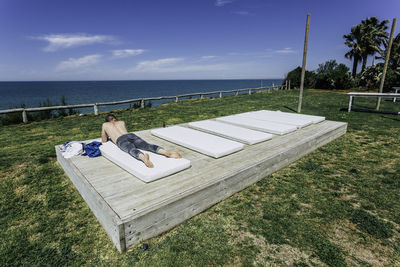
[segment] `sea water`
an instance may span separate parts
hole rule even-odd
[[[0,82],[0,110],[16,108],[22,105],[26,107],[38,107],[48,100],[53,105],[61,105],[61,97],[65,97],[66,101],[68,105],[77,104],[90,104],[140,98],[145,97],[172,96],[192,93],[239,89],[246,88],[254,88],[262,86],[281,85],[282,79],[275,79],[257,80],[253,79],[251,80],[158,80],[136,81],[56,81],[34,82]],[[129,107],[129,105],[120,105],[116,106],[101,106],[99,110],[104,111]],[[80,109],[81,112],[93,112],[93,108]],[[163,102],[155,101],[152,106],[154,106]]]

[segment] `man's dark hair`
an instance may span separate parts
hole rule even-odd
[[[113,119],[116,120],[118,119],[111,113],[107,115],[105,119],[106,122],[109,122],[113,120]]]

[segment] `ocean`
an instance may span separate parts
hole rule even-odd
[[[66,99],[67,104],[89,104],[139,98],[144,97],[171,96],[191,93],[248,88],[254,88],[262,86],[280,85],[283,79],[269,79],[261,80],[249,79],[247,80],[160,80],[128,81],[60,81],[30,82],[0,82],[0,110],[21,107],[22,103],[26,107],[36,107],[48,100],[54,105],[60,104],[63,95]],[[99,111],[106,111],[116,109],[126,108],[130,105],[119,105],[117,106],[101,106]],[[93,112],[92,108],[80,109],[80,112],[84,113]],[[157,101],[151,105],[155,106],[163,102]]]

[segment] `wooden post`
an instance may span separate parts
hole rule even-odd
[[[145,104],[144,106],[144,99],[141,99],[141,108],[144,108]]]
[[[97,104],[98,103],[94,104],[94,113],[97,117],[98,113],[98,108]]]
[[[201,101],[204,97],[203,94],[201,94],[200,97]]]
[[[248,92],[249,95],[251,95],[251,89],[249,89]]]
[[[178,102],[178,96],[175,97],[175,102]]]
[[[286,80],[285,87],[286,90],[288,90],[288,80]]]
[[[222,98],[222,92],[220,90],[219,94],[219,98]]]
[[[289,85],[289,90],[291,90],[290,79],[288,83]]]
[[[302,68],[301,77],[300,89],[298,107],[297,112],[299,113],[301,112],[302,100],[303,95],[304,79],[305,73],[306,61],[308,42],[309,29],[310,19],[310,14],[307,14],[306,28],[304,45],[303,58]]]
[[[387,69],[388,63],[390,57],[390,53],[393,40],[393,37],[397,20],[397,18],[394,18],[392,24],[391,32],[389,42],[388,47],[386,52],[385,61],[384,67],[381,80],[379,89],[379,93],[382,93],[383,91],[384,82]],[[379,96],[377,102],[376,106],[376,110],[379,110],[381,99]]]
[[[237,96],[239,92],[238,89],[235,94],[235,96]]]
[[[28,119],[27,114],[25,108],[22,112],[22,115],[23,123],[28,123]]]

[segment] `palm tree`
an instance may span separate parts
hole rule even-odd
[[[344,35],[343,38],[345,38],[345,43],[349,48],[350,46],[351,50],[345,54],[345,57],[353,60],[352,76],[355,77],[357,72],[358,63],[362,61],[362,50],[361,43],[362,35],[361,26],[360,24],[356,26],[352,26],[350,34]]]
[[[375,53],[380,51],[381,46],[388,38],[388,33],[385,31],[389,28],[386,24],[390,21],[384,19],[381,23],[377,17],[371,17],[361,21],[361,30],[363,34],[362,39],[362,50],[361,54],[362,58],[362,71],[364,71],[366,67],[367,61],[368,56],[373,56]]]
[[[377,52],[380,51],[380,47],[388,37],[387,31],[386,33],[388,20],[381,21],[380,23],[378,17],[371,17],[361,21],[361,23],[351,28],[351,32],[348,34],[343,36],[345,39],[345,43],[351,50],[345,54],[345,58],[353,59],[353,63],[352,76],[355,77],[357,69],[358,63],[362,61],[362,72],[365,70],[368,56],[373,55]]]
[[[400,72],[400,32],[393,40],[390,57],[389,60],[389,68],[396,70]],[[384,49],[379,49],[378,54],[380,55],[375,57],[375,59],[379,59],[384,61],[385,59],[388,46],[388,40],[385,40],[383,44],[384,45]]]
[[[391,57],[389,60],[393,69],[400,71],[400,32],[394,39],[392,44]]]

